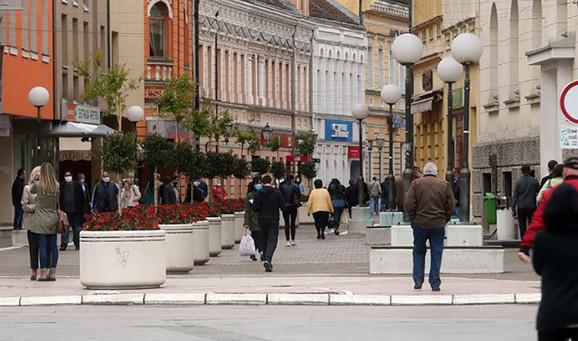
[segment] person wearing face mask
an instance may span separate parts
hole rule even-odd
[[[82,223],[84,223],[84,214],[86,214],[90,213],[91,209],[90,202],[90,189],[85,181],[85,174],[81,173],[78,173],[77,177],[77,181],[80,185],[83,191],[83,212]]]
[[[141,193],[138,185],[134,184],[134,178],[131,174],[130,176],[123,180],[123,186],[121,192],[121,207],[124,208],[131,207],[137,207],[141,198]]]
[[[103,171],[102,174],[101,179],[95,186],[92,199],[92,206],[93,210],[97,213],[108,212],[114,212],[118,210],[118,198],[120,190],[116,183],[110,179],[109,171]]]
[[[70,227],[72,228],[73,234],[73,240],[77,251],[80,247],[79,238],[82,222],[82,217],[84,212],[83,201],[83,196],[84,196],[81,184],[77,182],[73,182],[73,178],[70,171],[66,171],[64,177],[65,181],[60,184],[60,191],[59,206],[60,210],[66,213],[69,224],[69,226],[65,226],[64,232],[61,237],[60,251],[65,251],[68,244]]]
[[[256,250],[261,254],[261,261],[265,260],[265,256],[263,252],[264,248],[262,244],[263,243],[261,235],[262,235],[258,217],[258,213],[253,212],[253,205],[255,194],[263,188],[260,177],[254,177],[252,182],[253,186],[247,194],[245,201],[246,206],[244,218],[244,226],[246,230],[246,233],[250,233],[254,241]],[[255,255],[249,256],[254,261],[258,261]]]

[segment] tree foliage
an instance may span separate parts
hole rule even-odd
[[[256,152],[260,149],[260,140],[258,135],[252,130],[245,131],[237,131],[237,141],[241,144],[242,148],[247,144],[247,150],[250,155],[254,154]]]
[[[164,92],[157,98],[156,102],[160,116],[168,116],[174,120],[178,124],[182,123],[185,119],[189,117],[192,111],[192,101],[195,95],[195,82],[188,78],[188,76],[183,74],[178,78],[167,80],[164,85]]]
[[[300,135],[298,139],[299,142],[297,146],[301,156],[311,156],[314,152],[317,141],[317,135],[309,132],[310,133],[305,133]]]
[[[144,157],[147,162],[154,168],[165,168],[170,167],[171,159],[171,153],[174,149],[174,144],[168,141],[163,137],[157,134],[153,134],[147,136],[144,140],[142,145],[144,150]]]
[[[187,172],[190,166],[193,162],[193,155],[194,155],[192,146],[187,142],[181,142],[176,144],[173,151],[170,154],[170,168],[173,169],[179,173]]]
[[[129,93],[137,89],[141,79],[135,79],[130,77],[130,72],[125,64],[116,64],[107,69],[104,63],[104,58],[102,53],[97,53],[91,60],[82,62],[77,65],[79,76],[83,77],[89,81],[85,88],[85,92],[84,96],[86,100],[95,100],[101,98],[106,104],[106,108],[103,112],[104,115],[117,115],[119,123],[119,130],[122,115],[126,109],[126,99]]]
[[[105,135],[101,153],[104,169],[120,175],[136,168],[138,161],[138,148],[135,136],[133,133],[125,134],[120,132],[106,136]]]
[[[300,174],[304,176],[310,181],[316,177],[317,175],[316,167],[316,163],[314,161],[311,161],[300,164],[299,169]]]
[[[184,126],[191,131],[196,138],[204,137],[208,137],[212,135],[211,130],[211,115],[210,111],[206,110],[201,110],[197,111],[193,111],[189,117],[184,121]]]
[[[271,140],[268,145],[269,149],[273,152],[278,152],[280,148],[281,144],[280,145],[280,140],[279,136],[273,136]]]
[[[275,161],[277,162],[273,162],[271,166],[271,172],[276,179],[278,179],[284,177],[286,174],[286,168],[284,163],[280,161]]]
[[[221,161],[222,165],[219,167],[221,172],[219,175],[220,177],[225,178],[233,175],[233,174],[235,170],[234,165],[235,167],[236,156],[233,154],[229,152],[225,153],[221,153]]]
[[[206,152],[206,159],[207,165],[206,174],[207,178],[212,179],[220,176],[223,172],[222,154],[215,152]]]
[[[249,164],[245,159],[241,158],[236,158],[234,164],[234,170],[232,175],[236,178],[241,180],[246,178],[246,177],[250,175],[250,171]]]
[[[253,172],[256,172],[260,174],[264,174],[268,172],[270,167],[270,162],[267,160],[263,158],[259,157],[255,158],[251,161],[251,167]]]
[[[184,173],[192,179],[200,179],[207,176],[207,171],[208,167],[206,155],[199,151],[195,150],[193,153],[191,162]]]

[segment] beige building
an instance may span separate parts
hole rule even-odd
[[[559,99],[565,85],[578,77],[575,55],[576,42],[573,28],[578,25],[578,7],[569,2],[536,0],[528,1],[502,0],[496,1],[480,2],[480,17],[484,47],[484,54],[480,63],[481,75],[480,93],[481,109],[478,145],[474,149],[475,182],[478,191],[485,192],[495,187],[499,193],[510,197],[515,183],[520,174],[520,165],[529,164],[539,178],[547,173],[546,163],[552,159],[560,160],[569,155],[576,155],[576,149],[563,149],[561,143],[561,128],[576,128],[576,124],[566,118],[560,108]]]

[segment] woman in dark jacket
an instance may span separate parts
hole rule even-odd
[[[344,186],[340,183],[338,179],[332,179],[328,187],[328,191],[330,195],[333,207],[334,207],[333,218],[333,224],[330,226],[333,228],[336,235],[339,235],[339,229],[342,215],[344,210],[347,206],[346,194],[346,190]]]
[[[542,296],[537,319],[538,340],[578,340],[578,267],[578,253],[575,248],[578,243],[578,189],[567,183],[559,186],[555,191],[545,209],[544,214],[546,228],[536,236],[532,261],[535,270],[542,278]]]
[[[245,205],[244,225],[245,229],[249,231],[254,241],[256,249],[261,253],[261,260],[264,261],[264,254],[261,252],[264,248],[262,244],[261,232],[260,225],[258,219],[258,213],[253,212],[253,203],[254,197],[257,191],[259,191],[262,187],[261,179],[259,177],[255,177],[252,182],[252,186],[248,190],[246,198]],[[254,261],[258,261],[255,255],[249,256]]]

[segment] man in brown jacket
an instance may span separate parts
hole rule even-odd
[[[453,193],[449,184],[445,181],[437,178],[438,169],[434,163],[428,162],[424,167],[424,176],[412,182],[404,202],[404,209],[411,222],[414,236],[413,261],[413,271],[414,289],[421,289],[424,279],[426,247],[426,243],[428,239],[431,249],[431,262],[429,276],[429,282],[433,291],[439,291],[441,283],[439,274],[441,265],[445,232],[445,226],[452,216],[455,205]]]

